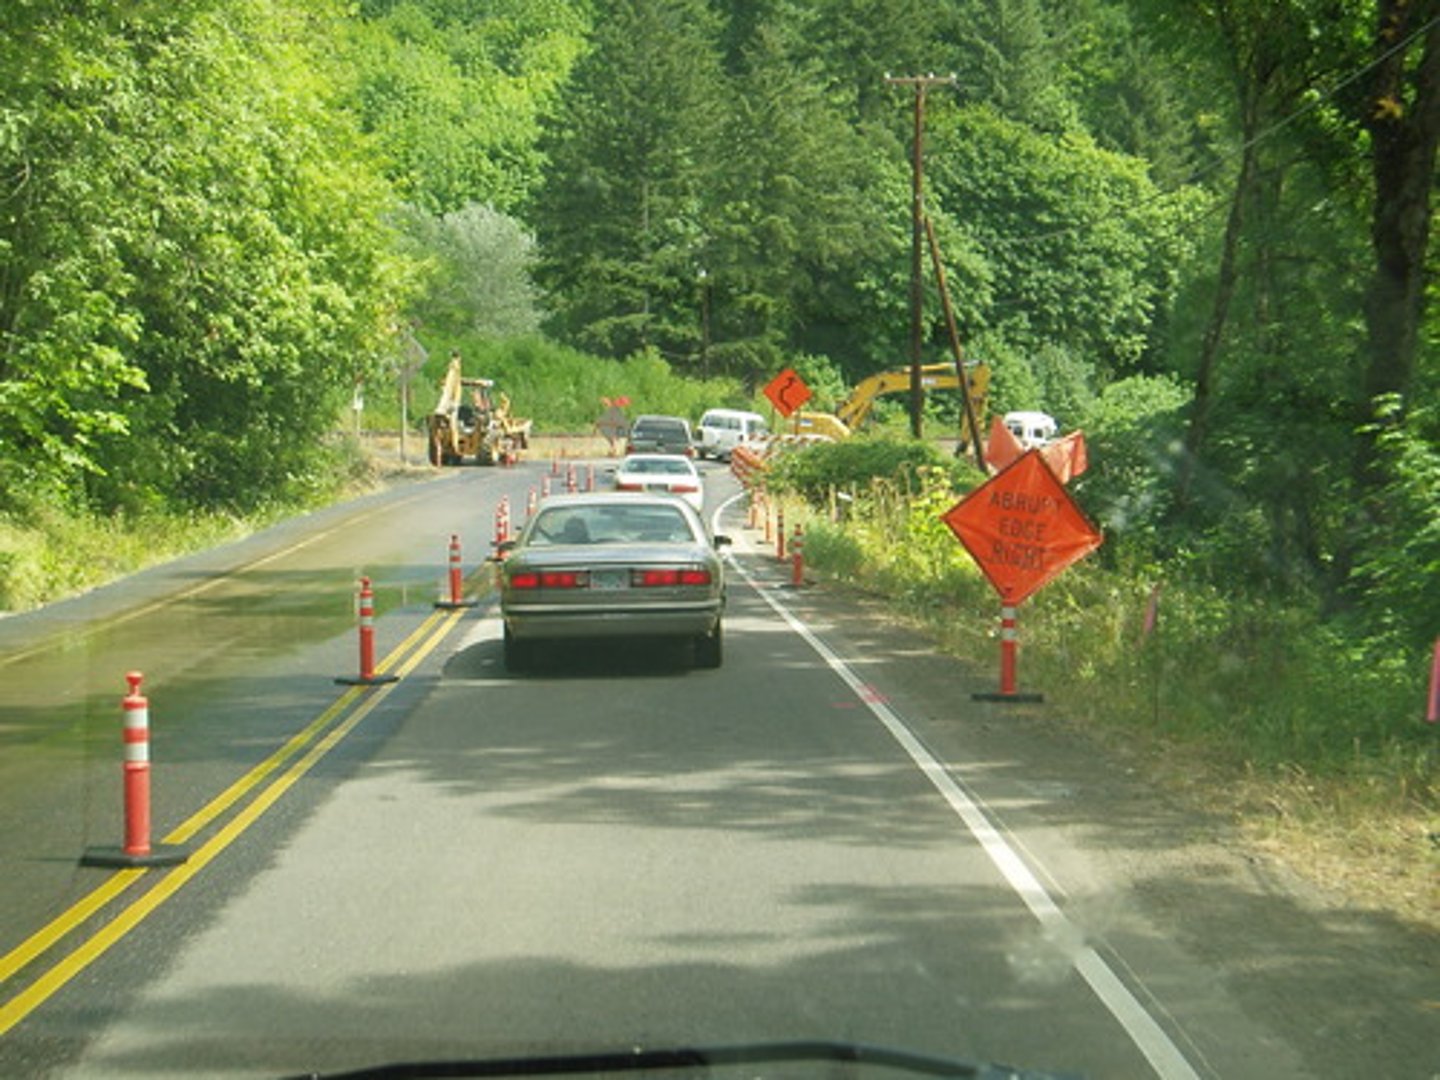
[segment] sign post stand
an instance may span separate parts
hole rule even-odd
[[[1101,544],[1102,536],[1078,508],[1039,451],[1031,449],[943,514],[942,519],[968,550],[999,595],[1002,605],[1001,636],[1001,686],[998,694],[973,694],[976,701],[1033,702],[1043,700],[1040,694],[1020,694],[1016,688],[1018,640],[1015,612],[1021,602]]]
[[[1018,638],[1016,608],[1005,604],[1001,610],[1001,639],[1000,644],[1001,656],[1000,687],[998,692],[978,692],[972,694],[972,700],[1017,703],[1036,703],[1044,701],[1043,693],[1022,693],[1017,690]]]
[[[1018,703],[1038,703],[1044,700],[1042,693],[1021,693],[1017,691],[1018,632],[1015,606],[1003,605],[1001,611],[1001,658],[1000,687],[998,692],[979,692],[972,694],[972,700]]]

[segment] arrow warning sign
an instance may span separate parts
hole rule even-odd
[[[1006,605],[1016,606],[1077,561],[1097,548],[1104,538],[1073,501],[1038,450],[1031,450],[952,507],[941,517],[969,552]]]
[[[792,368],[786,368],[769,383],[765,386],[763,392],[783,417],[788,417],[810,399],[812,392],[808,386]]]

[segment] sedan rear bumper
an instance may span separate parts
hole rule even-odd
[[[524,640],[583,638],[696,636],[711,633],[721,618],[721,605],[716,602],[682,608],[588,611],[569,609],[512,607],[503,612],[504,623],[512,636]]]

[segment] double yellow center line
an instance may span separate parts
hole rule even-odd
[[[0,1037],[6,1033],[119,941],[205,867],[262,816],[274,803],[390,695],[399,682],[347,688],[321,715],[161,840],[166,844],[184,844],[255,792],[254,798],[178,866],[163,871],[140,868],[117,870],[102,884],[0,959],[0,986],[39,959],[55,952],[63,941],[125,894],[132,885],[148,874],[155,882],[101,927],[12,998],[0,1004]],[[439,646],[464,613],[463,609],[435,611],[375,668],[378,674],[392,669],[402,680]]]

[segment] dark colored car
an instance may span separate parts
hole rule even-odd
[[[691,456],[695,453],[692,432],[688,421],[679,417],[660,415],[643,415],[636,418],[632,424],[627,438],[626,453],[645,452]]]

